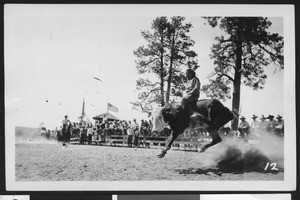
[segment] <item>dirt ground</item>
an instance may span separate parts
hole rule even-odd
[[[194,180],[198,181],[217,180],[284,180],[283,166],[279,164],[279,160],[270,159],[269,155],[262,155],[252,150],[247,152],[237,151],[233,149],[227,149],[219,144],[202,153],[172,149],[171,148],[163,159],[156,156],[160,153],[160,148],[151,148],[149,149],[106,146],[84,145],[74,145],[70,144],[67,148],[62,148],[62,144],[54,142],[52,143],[17,143],[15,147],[16,155],[15,163],[16,171],[16,181],[140,181],[158,181],[162,180],[167,181],[190,181]],[[268,166],[273,163],[277,164],[275,170]]]

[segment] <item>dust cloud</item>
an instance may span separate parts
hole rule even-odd
[[[57,144],[58,142],[57,140],[53,139],[48,139],[45,137],[41,135],[35,134],[33,133],[32,135],[28,136],[16,136],[15,140],[16,144],[26,143],[27,144]]]
[[[273,134],[262,134],[259,139],[251,140],[246,140],[234,137],[225,137],[221,143],[211,148],[217,149],[215,150],[212,159],[205,161],[204,162],[205,167],[215,167],[219,168],[222,172],[248,172],[252,171],[259,172],[273,172],[275,173],[284,170],[284,138],[276,136]]]

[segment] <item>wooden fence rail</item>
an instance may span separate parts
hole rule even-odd
[[[173,146],[178,148],[176,149],[193,150],[197,150],[197,148],[203,145],[203,142],[210,140],[210,138],[205,136],[199,137],[200,136],[194,137],[185,137],[181,136],[174,141]],[[104,139],[92,140],[91,144],[94,145],[101,145],[116,146],[125,147],[129,146],[127,141],[128,137],[127,135],[111,135],[109,136],[108,136]],[[139,136],[138,145],[139,146],[155,148],[160,148],[166,145],[167,140],[168,138],[167,136],[163,137],[145,137],[145,140],[144,140],[143,136]],[[79,139],[71,139],[72,144],[73,143],[79,143]],[[145,141],[145,145],[144,142]]]

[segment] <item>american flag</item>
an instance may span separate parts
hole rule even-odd
[[[118,108],[115,106],[109,103],[108,104],[107,110],[113,111],[114,112],[118,112]]]

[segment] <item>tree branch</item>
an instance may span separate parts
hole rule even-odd
[[[269,51],[264,47],[260,44],[258,43],[257,45],[267,53],[272,57],[276,59],[277,61],[277,56],[273,53]]]
[[[233,82],[234,80],[232,77],[227,74],[223,73],[222,73],[220,77],[225,76],[226,77]]]
[[[156,91],[161,89],[158,87],[156,88],[155,88],[149,91],[149,92],[145,97],[140,103],[146,102],[145,101],[150,95],[151,94]]]
[[[229,75],[222,72],[222,70],[217,70],[219,71],[216,71],[213,73],[207,76],[206,78],[210,78],[218,74],[219,72],[220,76],[220,77],[224,76],[228,78],[229,80],[234,81],[234,79],[230,76]]]

